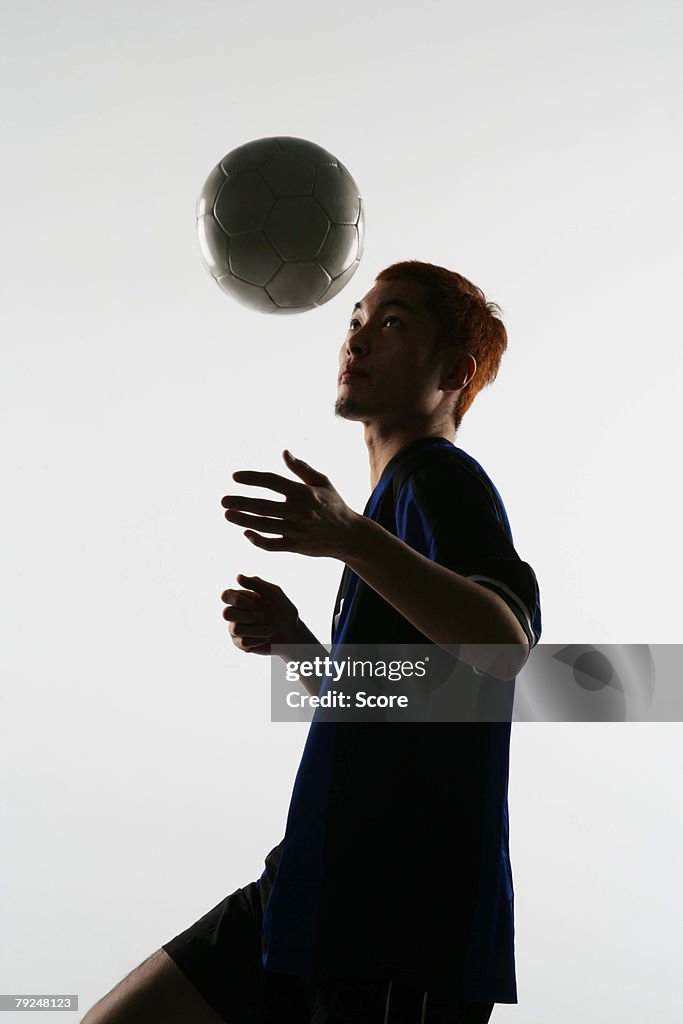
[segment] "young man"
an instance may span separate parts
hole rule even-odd
[[[514,896],[508,846],[507,792],[510,722],[368,724],[313,721],[299,767],[283,841],[268,854],[261,879],[235,891],[150,958],[148,974],[90,1010],[86,1024],[157,1020],[150,992],[175,992],[175,1020],[190,1012],[207,1022],[321,1024],[485,1024],[496,1002],[517,1002],[514,956]],[[350,510],[325,475],[285,452],[286,467],[299,479],[246,470],[232,475],[236,482],[275,490],[280,500],[234,494],[222,498],[226,516],[259,548],[340,559],[345,565],[333,615],[332,643],[418,643],[460,646],[461,659],[474,670],[512,681],[541,633],[539,594],[534,571],[516,553],[501,496],[479,463],[453,444],[456,429],[479,389],[494,380],[507,340],[505,329],[481,291],[459,275],[429,264],[410,261],[387,268],[353,311],[339,361],[337,416],[363,422],[373,490],[362,516]],[[245,652],[269,654],[272,647],[320,643],[303,624],[294,605],[275,584],[239,574],[239,587],[222,594],[233,643]],[[467,645],[505,645],[494,664],[480,662],[482,648]],[[188,979],[194,992],[183,992],[181,978]]]

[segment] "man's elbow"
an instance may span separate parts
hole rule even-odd
[[[499,641],[484,644],[458,645],[458,656],[480,674],[486,675],[505,681],[512,681],[522,669],[528,658],[530,651],[530,647],[527,637],[522,631],[521,636],[517,634],[503,634]]]
[[[522,633],[522,637],[497,645],[491,668],[488,670],[488,674],[492,675],[501,680],[514,680],[526,663],[530,652],[530,646],[526,635]]]

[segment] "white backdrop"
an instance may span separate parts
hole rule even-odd
[[[232,891],[261,874],[264,854],[279,840],[307,726],[269,723],[269,660],[237,653],[229,641],[219,596],[241,570],[282,584],[313,631],[326,642],[341,563],[259,551],[223,519],[220,501],[236,468],[284,470],[283,447],[326,472],[351,506],[361,511],[370,489],[361,425],[335,420],[336,359],[352,308],[384,265],[411,257],[456,268],[502,306],[510,342],[498,378],[467,413],[455,442],[480,461],[504,497],[518,553],[537,570],[546,643],[679,643],[680,487],[673,467],[679,448],[681,223],[681,6],[673,2],[478,3],[254,5],[120,0],[109,5],[5,0],[0,22],[0,83],[4,99],[2,217],[4,563],[2,728],[3,792],[1,992],[79,993],[81,1009],[74,1020],[136,964]],[[517,725],[512,736],[510,797],[519,1005],[496,1007],[494,1021],[530,1024],[681,1019],[676,951],[682,947],[680,724]],[[267,134],[305,137],[336,153],[355,176],[367,207],[366,255],[351,284],[328,305],[300,317],[268,317],[248,312],[223,295],[201,267],[194,230],[194,202],[208,170],[231,148]]]

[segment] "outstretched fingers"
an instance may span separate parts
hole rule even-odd
[[[281,588],[277,585],[263,579],[257,576],[249,576],[240,572],[236,577],[238,583],[242,584],[252,591],[263,596],[268,596],[280,591]]]
[[[305,490],[305,486],[299,482],[293,481],[274,473],[268,472],[248,471],[237,471],[232,474],[232,479],[237,482],[260,487],[265,487],[288,496],[293,497]]]
[[[225,518],[235,524],[253,528],[265,532],[280,535],[285,535],[290,532],[291,526],[283,519],[277,519],[264,516],[260,516],[243,513],[233,509],[228,509],[225,513]]]
[[[221,501],[221,505],[226,509],[237,509],[247,512],[259,513],[276,516],[281,516],[287,505],[286,501],[282,502],[256,498],[251,498],[240,495],[225,495]]]

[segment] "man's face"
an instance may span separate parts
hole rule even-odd
[[[427,418],[448,396],[439,389],[440,372],[434,358],[434,347],[439,326],[435,316],[425,307],[422,285],[410,280],[395,280],[376,284],[350,313],[347,335],[339,356],[338,392],[334,412],[343,418],[367,422],[380,419],[390,424]]]

